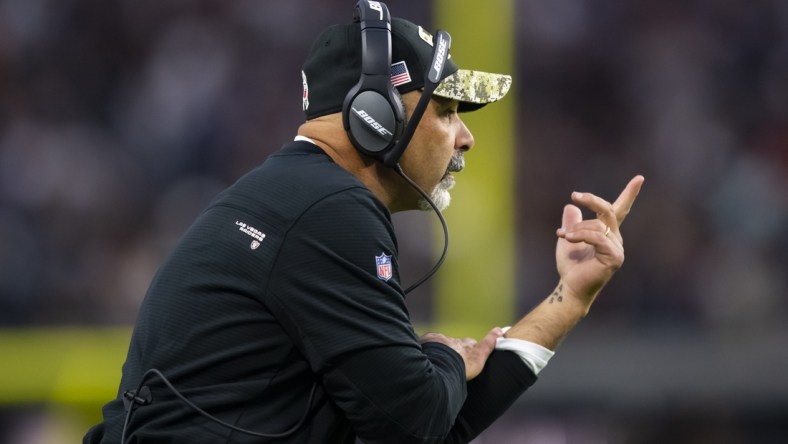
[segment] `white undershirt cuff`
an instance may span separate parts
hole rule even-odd
[[[502,338],[497,339],[495,350],[507,350],[516,353],[531,370],[537,375],[544,368],[555,353],[555,352],[548,349],[538,344],[525,340],[513,338]],[[510,327],[504,327],[504,334]]]
[[[306,142],[314,144],[316,143],[311,139],[304,136],[298,135],[296,135],[294,139],[294,141],[299,141]]]

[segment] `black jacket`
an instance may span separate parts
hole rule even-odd
[[[228,424],[266,434],[283,432],[304,419],[304,424],[288,436],[269,439],[246,435],[211,421],[187,406],[154,374],[143,382],[152,392],[152,403],[136,407],[128,424],[126,443],[353,443],[357,437],[367,443],[468,442],[500,415],[536,378],[518,357],[509,352],[494,352],[481,376],[466,385],[463,361],[457,353],[442,344],[420,345],[410,322],[397,270],[397,244],[389,212],[360,182],[312,144],[295,141],[218,196],[208,209],[194,222],[154,278],[140,310],[123,371],[118,398],[104,406],[104,421],[89,431],[85,443],[119,443],[126,415],[121,394],[136,388],[146,370],[156,368],[190,401]]]

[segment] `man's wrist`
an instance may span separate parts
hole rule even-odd
[[[505,333],[504,337],[524,340],[538,344],[550,350],[555,350],[560,342],[577,323],[588,314],[591,304],[567,292],[566,286],[560,283],[555,290],[536,307]]]
[[[503,337],[497,339],[495,349],[510,351],[518,355],[526,365],[536,376],[548,363],[555,352],[539,344],[520,339]],[[503,329],[505,333],[511,327],[506,327]]]
[[[598,289],[592,289],[591,291],[579,292],[574,290],[571,286],[567,285],[561,280],[558,284],[547,300],[550,304],[560,304],[566,307],[566,310],[571,313],[575,313],[580,318],[584,318],[588,313],[601,289],[601,285]]]

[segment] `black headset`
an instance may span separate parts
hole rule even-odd
[[[405,125],[405,111],[401,96],[391,81],[391,60],[392,56],[391,17],[385,4],[375,1],[361,0],[356,3],[353,21],[360,22],[361,34],[362,67],[359,82],[348,92],[343,105],[343,123],[353,145],[361,152],[382,161],[395,146],[402,135]]]
[[[442,79],[448,56],[451,38],[446,31],[438,31],[431,65],[425,77],[424,89],[421,98],[406,126],[404,104],[398,91],[391,81],[392,38],[391,19],[387,6],[383,2],[364,0],[358,0],[354,13],[354,21],[360,22],[361,34],[362,67],[359,81],[348,93],[343,104],[343,125],[353,145],[361,152],[383,162],[387,167],[396,167],[423,114],[435,88]]]

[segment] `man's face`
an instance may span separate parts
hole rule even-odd
[[[457,113],[458,101],[433,96],[424,114],[411,141],[401,159],[400,163],[404,172],[426,192],[441,211],[450,204],[449,190],[454,186],[454,178],[450,173],[460,171],[464,166],[463,154],[473,146],[474,142],[472,135]],[[409,115],[420,98],[420,92],[416,91],[402,95]],[[419,209],[429,209],[429,205],[413,192],[408,193],[408,202],[415,198]],[[414,204],[406,203],[406,208],[414,208]]]

